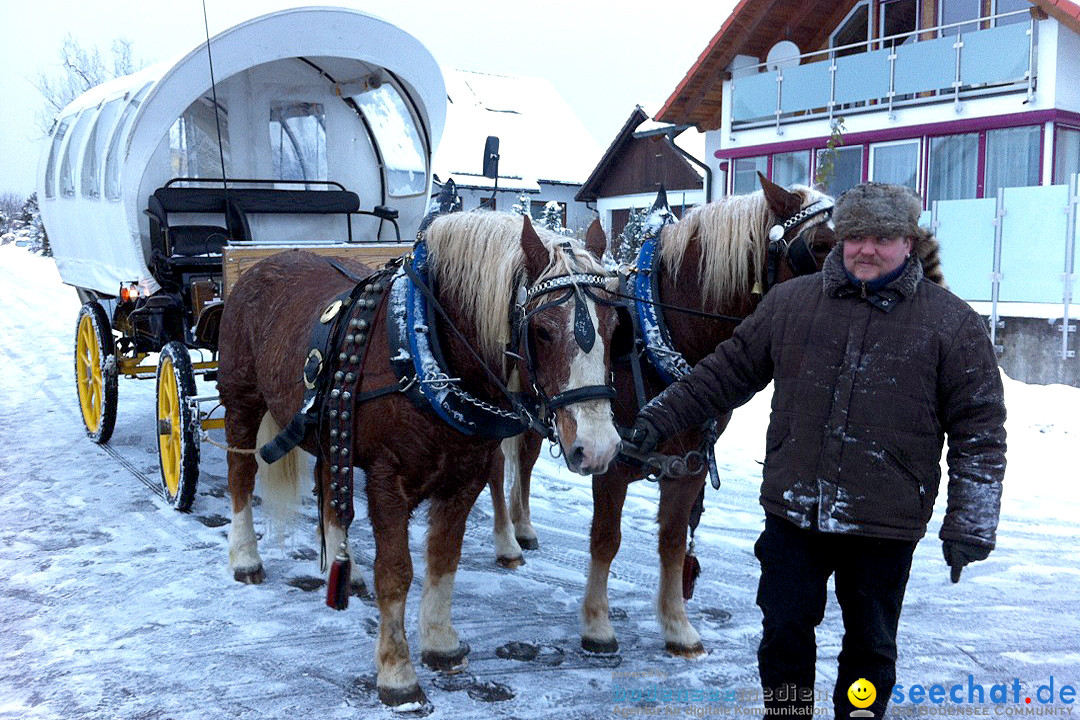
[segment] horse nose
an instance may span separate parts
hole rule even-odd
[[[612,459],[618,451],[622,442],[616,442],[609,448],[596,445],[586,447],[583,443],[575,442],[568,452],[567,459],[571,469],[583,475],[597,475],[605,473]]]

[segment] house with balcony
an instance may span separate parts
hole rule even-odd
[[[710,198],[756,190],[758,171],[780,184],[817,183],[833,195],[868,180],[909,185],[925,199],[924,223],[933,226],[941,242],[944,270],[951,289],[987,316],[1003,368],[1012,376],[1026,381],[1080,383],[1075,320],[1080,311],[1073,297],[1080,140],[1080,6],[1068,0],[842,0],[836,3],[795,0],[741,0],[655,118],[663,123],[695,125],[706,133],[706,153],[714,178]]]

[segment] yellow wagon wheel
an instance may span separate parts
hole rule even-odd
[[[81,414],[87,435],[95,442],[101,444],[108,442],[114,429],[117,409],[118,375],[110,323],[107,315],[101,305],[94,300],[82,305],[78,315],[75,343],[75,376]]]
[[[166,344],[160,353],[157,371],[157,425],[162,486],[167,498],[174,508],[183,512],[189,511],[194,500],[198,477],[200,450],[199,433],[200,427],[198,411],[189,404],[188,399],[196,395],[195,379],[188,350],[182,343],[174,341]]]

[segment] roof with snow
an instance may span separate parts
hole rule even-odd
[[[514,183],[526,187],[533,187],[537,181],[580,184],[586,180],[601,155],[601,149],[569,106],[548,80],[542,78],[492,74],[443,68],[448,97],[446,126],[442,142],[434,157],[434,170],[441,181],[451,176],[459,186],[490,186],[491,181],[482,176],[483,152],[486,138],[491,135],[500,137],[500,188],[505,186],[504,178],[515,178]]]

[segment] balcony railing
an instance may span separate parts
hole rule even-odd
[[[786,61],[759,64],[740,69],[732,81],[731,112],[733,130],[775,124],[779,135],[783,123],[864,112],[889,110],[907,105],[951,101],[958,106],[962,98],[1001,92],[1026,91],[1029,100],[1033,95],[1035,76],[1035,21],[1015,22],[1027,9],[981,19],[950,24],[810,53]],[[1011,23],[981,29],[992,21],[1011,20]]]

